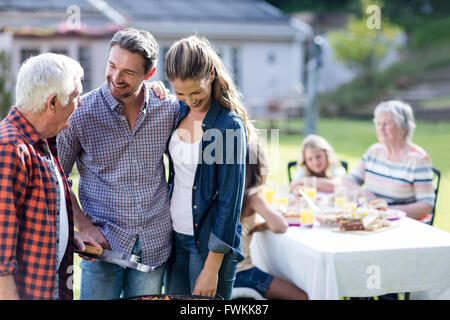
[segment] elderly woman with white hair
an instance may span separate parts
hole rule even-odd
[[[413,133],[416,126],[412,109],[408,104],[397,100],[390,100],[379,104],[374,110],[374,122],[379,143],[375,143],[368,149],[359,163],[345,178],[343,184],[349,188],[355,188],[370,201],[378,198],[386,200],[390,208],[402,210],[410,217],[426,222],[430,219],[434,203],[434,196],[432,181],[433,175],[431,159],[423,149],[412,142]]]

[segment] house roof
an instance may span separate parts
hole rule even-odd
[[[82,27],[75,31],[83,34],[110,33],[126,25],[148,30],[158,37],[178,38],[187,34],[198,33],[217,38],[241,39],[275,39],[282,40],[308,37],[312,35],[312,30],[307,24],[284,15],[280,10],[262,0],[110,0],[0,0],[0,28],[8,27],[16,33],[46,30],[50,32],[65,33],[72,30],[67,30],[67,20],[70,14],[68,10],[69,6],[75,6],[80,9]]]
[[[29,0],[0,0],[0,30],[12,32],[17,35],[48,36],[59,34],[64,34],[103,35],[109,35],[122,27],[116,24],[107,17],[99,10],[85,0],[41,0],[37,1]],[[80,13],[80,24],[79,28],[74,29],[70,26],[70,22],[76,22],[71,18],[77,9]]]
[[[292,18],[284,14],[277,8],[264,1],[258,0],[138,0],[131,1],[127,0],[108,0],[109,4],[124,15],[134,27],[148,30],[157,36],[178,37],[193,33],[199,33],[218,38],[243,39],[254,38],[291,39],[297,37],[307,37],[312,35],[312,29],[304,22]]]
[[[132,1],[126,0],[108,0],[109,4],[118,10],[135,19],[169,20],[172,21],[220,21],[249,22],[260,21],[268,23],[273,22],[286,22],[290,19],[283,14],[280,10],[263,1],[257,0],[153,0],[136,0]]]

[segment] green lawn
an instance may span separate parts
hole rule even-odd
[[[450,123],[434,123],[418,122],[417,127],[413,141],[426,150],[432,159],[433,165],[441,171],[441,184],[438,199],[434,226],[450,232],[450,205],[446,195],[450,194],[450,162],[448,158],[448,153],[450,145]],[[334,148],[340,159],[348,161],[350,169],[356,164],[369,146],[376,141],[374,126],[371,121],[366,121],[339,119],[321,119],[318,125],[318,133],[328,140]],[[269,180],[282,184],[288,184],[287,171],[287,163],[297,158],[303,135],[280,135],[278,147],[269,143],[267,147],[271,169]],[[76,254],[74,283],[75,299],[79,298],[79,288],[80,270],[78,266],[80,259]],[[297,127],[301,133],[302,123],[301,119],[290,123],[290,128]],[[74,189],[78,190],[78,177],[75,169],[74,182]],[[256,123],[257,127],[261,129],[265,127],[266,123]],[[270,132],[267,137],[271,137]]]
[[[450,106],[450,95],[447,95],[439,97],[425,100],[421,102],[422,107],[428,109],[448,109]]]

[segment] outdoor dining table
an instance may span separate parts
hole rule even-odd
[[[372,297],[390,293],[401,293],[410,292],[410,299],[450,299],[450,233],[404,216],[393,228],[369,234],[361,234],[338,232],[332,228],[322,227],[315,222],[313,228],[291,227],[283,234],[277,234],[267,231],[254,233],[250,248],[253,263],[263,270],[293,283],[304,290],[312,300],[337,300],[341,297]]]

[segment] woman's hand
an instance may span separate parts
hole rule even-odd
[[[214,252],[210,251],[206,260],[203,268],[201,272],[196,281],[196,284],[193,293],[194,295],[209,296],[213,297],[216,296],[218,280],[218,273],[223,260],[224,254]]]
[[[218,272],[217,272],[213,270],[208,270],[204,268],[203,269],[196,281],[196,284],[193,293],[195,295],[215,297],[216,295],[218,280]]]

